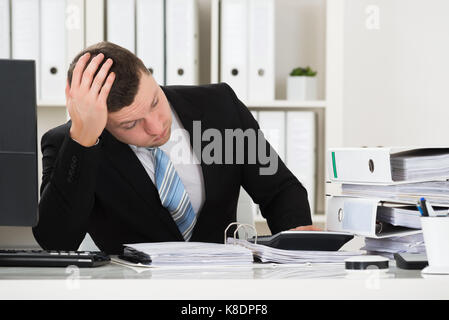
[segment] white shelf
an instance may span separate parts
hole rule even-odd
[[[37,104],[38,107],[64,107],[65,109],[66,103],[65,101],[54,101],[46,100],[48,101],[43,100],[42,101],[38,101]]]
[[[286,100],[274,100],[270,101],[249,101],[245,103],[248,108],[326,108],[326,101],[324,100],[299,101]]]
[[[324,100],[299,101],[281,100],[274,100],[270,101],[254,101],[244,102],[248,108],[308,108],[306,109],[315,108],[319,108],[321,109],[326,107],[326,101]],[[65,107],[66,105],[65,101],[52,101],[48,100],[46,101],[38,101],[37,104],[38,107]]]

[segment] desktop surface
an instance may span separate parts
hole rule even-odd
[[[4,267],[0,268],[0,299],[423,299],[449,299],[449,276],[423,277],[419,270],[405,270],[396,268],[394,262],[390,260],[390,268],[388,272],[350,273],[346,272],[343,264],[288,265],[256,264],[251,266],[227,267],[212,266],[208,267],[186,267],[180,268],[166,267],[137,269],[113,263],[96,268],[85,269],[76,267],[58,268],[22,268]]]
[[[123,280],[140,279],[188,279],[192,280],[207,279],[330,279],[345,279],[357,277],[358,273],[363,278],[363,273],[346,272],[344,263],[285,264],[265,263],[255,263],[251,265],[222,266],[218,265],[205,266],[139,267],[121,264],[117,263],[117,256],[111,256],[113,261],[108,264],[94,268],[79,268],[75,266],[61,267],[0,267],[0,280],[20,280],[25,279],[36,280],[40,279],[55,280],[67,279],[70,274],[74,273],[82,279],[98,280],[103,279],[119,279]],[[409,270],[397,268],[394,260],[390,260],[390,269],[386,272],[382,272],[381,277],[385,279],[423,279],[420,270]],[[369,275],[369,270],[366,270],[365,275]],[[378,271],[374,269],[374,273]]]

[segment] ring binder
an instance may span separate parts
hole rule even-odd
[[[224,232],[224,244],[228,244],[227,241],[227,233],[230,228],[235,225],[237,225],[235,232],[234,230],[233,239],[236,240],[237,238],[236,236],[238,231],[242,226],[245,232],[245,238],[248,239],[248,237],[247,228],[248,228],[252,229],[255,235],[254,242],[254,244],[257,244],[257,232],[254,226],[250,225],[251,224],[246,224],[235,222],[233,222],[228,225]],[[235,240],[234,242],[234,246],[236,244]]]

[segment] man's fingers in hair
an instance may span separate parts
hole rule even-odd
[[[99,96],[99,100],[104,104],[106,104],[107,98],[108,96],[116,76],[114,72],[111,72],[107,78],[104,84],[101,89]]]
[[[90,62],[84,71],[83,74],[80,88],[84,91],[89,91],[93,80],[93,77],[97,70],[99,66],[99,65],[104,58],[104,54],[100,53],[94,57]]]
[[[90,53],[88,52],[79,58],[76,64],[72,74],[72,79],[70,87],[76,89],[80,86],[83,72],[85,68],[85,66],[90,57]]]
[[[110,69],[113,63],[112,59],[108,58],[103,64],[100,70],[95,77],[93,81],[90,93],[97,95],[101,89],[101,87],[102,87],[106,77],[107,77],[109,69]]]

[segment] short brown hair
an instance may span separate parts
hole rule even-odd
[[[104,53],[104,58],[96,73],[101,69],[101,65],[109,58],[113,59],[113,64],[108,73],[114,72],[116,76],[113,84],[107,99],[107,104],[108,112],[112,112],[117,111],[126,106],[132,104],[137,93],[142,72],[148,74],[150,73],[141,60],[134,54],[128,50],[111,42],[104,41],[90,46],[82,51],[74,58],[68,69],[68,76],[69,84],[71,84],[73,71],[77,62],[81,56],[88,52],[90,53],[90,58],[86,65],[87,66],[94,57],[100,53]]]

